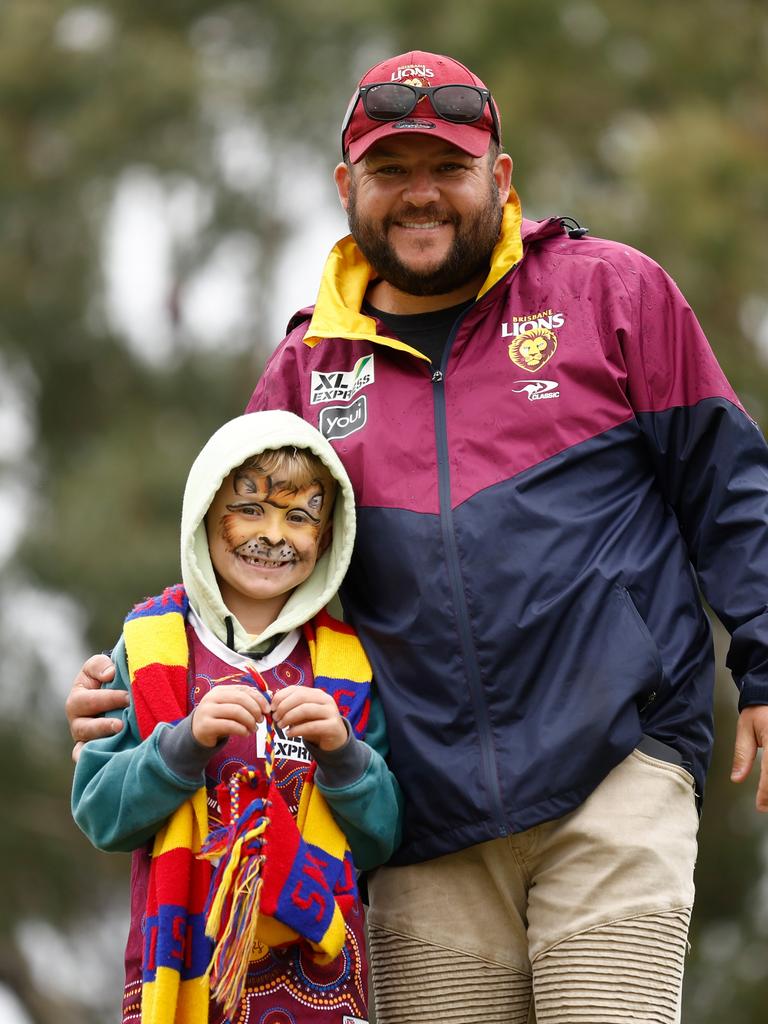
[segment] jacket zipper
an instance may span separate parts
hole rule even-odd
[[[495,813],[499,836],[506,836],[508,832],[501,794],[492,734],[469,617],[462,579],[452,513],[450,471],[448,452],[444,382],[446,365],[455,336],[467,310],[458,318],[449,335],[443,353],[440,369],[432,373],[438,476],[438,486],[441,529],[461,648],[476,718],[480,734],[482,762]]]

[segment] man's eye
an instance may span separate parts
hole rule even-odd
[[[394,165],[387,165],[377,169],[376,173],[381,175],[388,176],[393,176],[402,173],[402,168],[398,166]]]

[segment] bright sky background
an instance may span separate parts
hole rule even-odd
[[[241,335],[255,311],[266,324],[265,334],[276,344],[283,338],[287,321],[296,310],[314,302],[323,264],[333,244],[348,231],[345,218],[332,187],[319,172],[302,168],[300,181],[293,181],[290,194],[276,199],[286,211],[295,229],[280,258],[273,301],[267,310],[254,311],[248,281],[256,260],[251,238],[234,234],[213,255],[202,272],[196,275],[185,290],[182,304],[185,327],[192,333],[195,344],[207,349],[225,345],[228,337]],[[174,248],[185,243],[204,224],[207,213],[206,199],[194,183],[181,181],[172,186],[164,185],[145,168],[133,168],[124,173],[114,200],[104,237],[104,264],[107,318],[138,354],[151,363],[162,364],[172,350],[173,338],[167,307]]]

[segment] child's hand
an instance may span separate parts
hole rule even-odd
[[[331,695],[318,688],[302,686],[287,686],[273,695],[271,709],[274,722],[286,735],[299,736],[327,752],[340,748],[347,740],[347,729],[337,706]]]
[[[249,686],[240,684],[218,685],[205,694],[193,713],[192,722],[192,733],[197,742],[206,747],[215,747],[221,739],[234,735],[245,736],[255,733],[257,727],[268,710],[268,705],[265,698],[260,692]]]

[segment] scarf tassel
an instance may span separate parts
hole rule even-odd
[[[249,789],[256,781],[253,770],[244,770],[232,778],[229,789],[232,823],[211,833],[204,844],[199,857],[216,863],[206,908],[206,934],[215,944],[211,960],[205,974],[213,995],[229,1017],[233,1016],[239,1004],[245,985],[248,965],[257,939],[262,882],[262,868],[265,860],[263,835],[269,823],[267,811],[271,801],[261,798],[252,799],[240,817],[239,810],[241,782]]]

